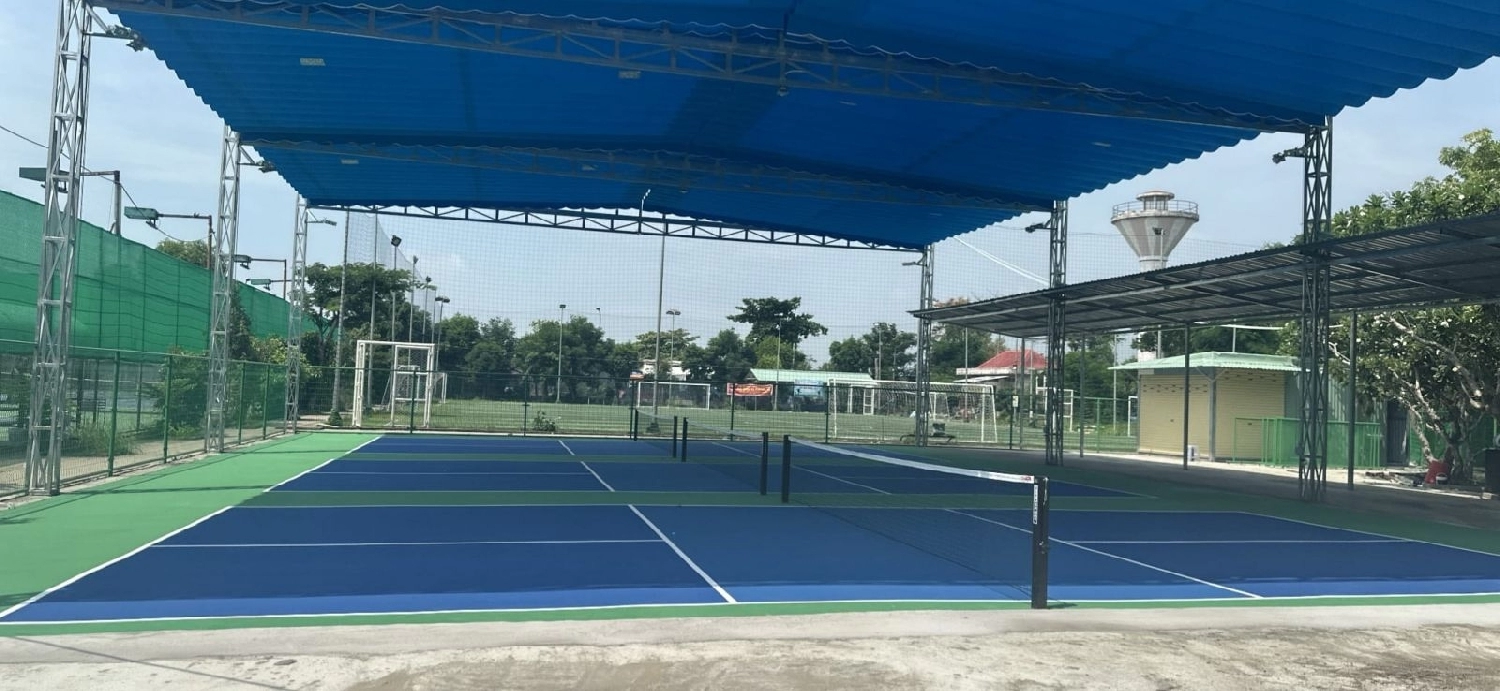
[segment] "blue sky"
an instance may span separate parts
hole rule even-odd
[[[389,220],[383,226],[408,241],[402,248],[423,258],[419,266],[455,301],[449,308],[483,317],[508,317],[519,323],[556,316],[558,303],[602,323],[611,337],[626,338],[654,327],[656,239]],[[798,294],[833,333],[807,347],[814,360],[822,360],[829,339],[865,331],[875,320],[912,324],[905,311],[917,306],[916,268],[900,266],[912,256],[750,246],[737,243],[671,241],[665,306],[682,311],[678,324],[706,336],[732,325],[723,319],[740,297]],[[1203,219],[1172,256],[1175,264],[1245,251],[1295,235],[1300,221],[1300,164],[1271,165],[1270,154],[1301,143],[1295,135],[1268,135],[1071,200],[1070,279],[1081,280],[1133,272],[1134,260],[1109,223],[1110,207],[1149,189],[1166,189],[1201,205]],[[149,51],[136,54],[119,41],[95,40],[87,156],[90,169],[123,169],[125,185],[140,205],[178,213],[212,213],[216,203],[216,179],[222,121]],[[1436,152],[1471,130],[1500,125],[1500,60],[1342,113],[1335,121],[1335,207],[1342,208],[1377,193],[1404,188],[1423,176],[1441,174]],[[39,142],[45,140],[56,7],[55,2],[0,2],[0,125]],[[289,254],[295,194],[279,177],[246,170],[242,189],[240,252],[279,259]],[[936,296],[981,298],[1033,289],[1036,285],[951,240],[937,246]],[[964,235],[961,239],[1033,272],[1045,273],[1046,238],[1019,230],[1038,218],[1024,218]],[[40,186],[14,177],[17,167],[41,165],[44,150],[0,130],[0,188],[39,200]],[[335,264],[342,254],[342,227],[313,226],[308,259]],[[87,185],[83,212],[90,221],[107,226],[109,190],[104,182]],[[124,235],[152,246],[164,236],[141,223],[126,221]],[[200,222],[180,221],[162,224],[162,230],[180,238],[201,238]],[[240,276],[281,277],[278,264],[258,264]]]

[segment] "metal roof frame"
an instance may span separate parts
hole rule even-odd
[[[1121,333],[1176,326],[1214,325],[1239,321],[1292,321],[1302,313],[1304,272],[1310,256],[1323,255],[1331,269],[1330,309],[1334,312],[1391,310],[1478,303],[1500,298],[1500,274],[1492,269],[1500,263],[1500,214],[1441,221],[1380,233],[1333,239],[1317,243],[1264,250],[1217,260],[948,307],[912,312],[918,317],[1014,337],[1034,337],[1047,335],[1049,307],[1056,298],[1066,302],[1069,333]]]

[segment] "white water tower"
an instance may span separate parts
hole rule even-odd
[[[1173,193],[1165,191],[1149,191],[1138,195],[1137,201],[1113,206],[1111,222],[1124,237],[1138,258],[1142,272],[1165,268],[1169,254],[1199,219],[1197,203],[1176,200]]]

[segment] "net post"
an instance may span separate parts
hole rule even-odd
[[[673,416],[673,422],[671,448],[671,454],[674,459],[678,456],[678,444],[679,422],[679,416]]]
[[[769,441],[769,432],[762,432],[761,435],[760,474],[759,479],[759,493],[763,496],[767,495],[768,485]]]
[[[688,459],[688,418],[683,417],[681,423],[681,448],[679,460],[685,463]]]
[[[630,438],[633,441],[639,441],[640,414],[637,408],[631,407]]]
[[[783,435],[782,440],[781,496],[781,503],[789,503],[790,497],[791,463],[791,439],[790,435]]]
[[[736,392],[737,385],[731,382],[727,387],[729,394],[729,429],[733,430],[735,425],[735,421],[737,390]]]
[[[121,369],[121,353],[117,349],[113,354],[113,371],[111,397],[111,405],[109,425],[109,433],[107,467],[107,476],[112,477],[115,473],[116,451],[116,442],[118,430],[118,412]]]
[[[1046,609],[1048,605],[1048,581],[1050,542],[1050,490],[1048,477],[1037,477],[1033,489],[1032,526],[1031,524],[1032,547],[1031,609]]]

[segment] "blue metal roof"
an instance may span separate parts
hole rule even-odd
[[[648,188],[647,210],[912,247],[985,226],[1272,130],[1296,131],[1350,106],[1471,67],[1500,52],[1500,4],[1490,0],[1245,0],[1240,2],[1076,0],[977,2],[963,0],[688,0],[666,3],[536,0],[414,0],[392,11],[342,0],[95,0],[118,13],[174,71],[314,204],[405,204],[519,208],[636,208]],[[782,48],[824,55],[844,72],[764,57]],[[761,61],[717,76],[700,64],[719,60],[718,46]],[[878,73],[882,61],[911,69],[897,80]],[[649,53],[657,34],[678,50]]]

